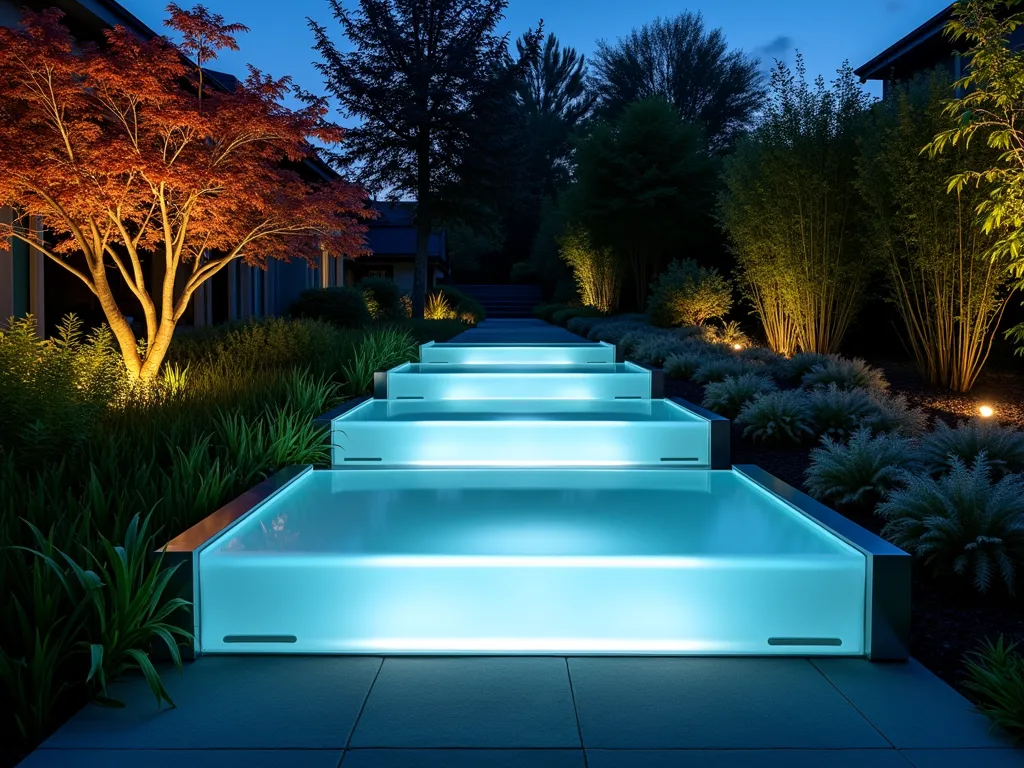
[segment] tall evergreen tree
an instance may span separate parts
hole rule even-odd
[[[593,67],[592,85],[598,97],[600,111],[607,117],[616,117],[632,102],[653,97],[661,97],[673,105],[683,119],[701,126],[711,150],[720,151],[728,147],[735,136],[749,126],[764,97],[757,61],[738,50],[730,50],[721,29],[707,30],[701,13],[685,12],[671,19],[658,19],[633,31],[613,44],[599,41]]]
[[[321,60],[316,65],[325,78],[328,90],[338,99],[343,113],[362,121],[347,131],[346,153],[338,159],[356,169],[359,178],[371,191],[385,191],[394,196],[413,193],[417,201],[417,241],[412,301],[414,316],[421,318],[425,299],[429,237],[439,208],[440,191],[457,179],[465,166],[465,158],[479,143],[475,134],[492,121],[480,119],[521,76],[521,67],[538,46],[540,32],[528,32],[521,60],[510,65],[507,37],[495,34],[508,0],[360,0],[349,10],[338,0],[327,1],[353,50],[341,52],[324,26],[309,19]]]

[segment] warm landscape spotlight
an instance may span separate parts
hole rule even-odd
[[[737,342],[732,345],[733,349],[738,351],[742,349],[743,345],[742,344]]]
[[[989,405],[984,404],[979,407],[979,413],[982,418],[991,418],[994,414],[994,409]]]

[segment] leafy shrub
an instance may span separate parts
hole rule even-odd
[[[804,443],[813,433],[810,420],[810,414],[804,393],[792,390],[783,390],[763,394],[756,397],[742,408],[736,420],[737,424],[744,426],[743,435],[757,442],[779,446],[798,446]]]
[[[975,694],[978,710],[987,716],[1017,743],[1024,739],[1024,657],[1017,649],[1017,643],[1006,643],[1001,635],[995,642],[989,641],[980,649],[967,656],[965,688]]]
[[[1018,565],[1024,555],[1024,480],[1015,475],[1006,475],[993,484],[990,479],[990,465],[984,454],[979,454],[970,470],[959,457],[952,460],[949,473],[936,479],[927,475],[904,474],[905,488],[894,490],[877,511],[888,521],[882,532],[898,546],[920,558],[927,567],[940,576],[955,574],[962,578],[969,578],[979,591],[987,592],[998,578],[1010,592],[1014,591]]]
[[[674,260],[651,286],[652,291],[648,304],[648,312],[653,325],[664,327],[685,326],[701,326],[710,319],[722,317],[732,306],[731,284],[715,270],[701,267],[693,259]]]
[[[351,394],[355,396],[366,394],[372,390],[374,372],[386,370],[405,362],[416,360],[417,352],[415,341],[409,333],[398,328],[385,328],[374,330],[363,337],[355,347],[353,359],[343,369]]]
[[[410,294],[401,294],[400,301],[402,308],[403,316],[408,319],[412,319],[412,300]]]
[[[951,467],[955,458],[966,464],[972,464],[978,455],[985,452],[987,465],[997,478],[1005,474],[1024,471],[1024,433],[993,422],[975,419],[951,428],[943,421],[937,420],[934,431],[924,436],[919,444],[919,454],[925,469],[933,474],[947,472]]]
[[[570,307],[558,310],[553,313],[551,321],[556,325],[565,326],[571,319],[580,317],[591,318],[600,318],[605,316],[599,309],[591,307]]]
[[[88,437],[93,425],[111,403],[128,394],[128,384],[123,364],[112,335],[105,325],[85,336],[76,317],[70,315],[62,323],[55,338],[42,342],[35,336],[35,321],[30,317],[13,321],[8,329],[0,332],[0,449],[17,449],[19,459],[29,464],[62,456],[81,448]]]
[[[684,352],[684,353],[672,355],[666,358],[664,365],[666,375],[673,379],[690,380],[696,372],[708,359],[708,355],[692,352]]]
[[[569,308],[569,305],[562,303],[551,303],[535,306],[532,311],[535,318],[549,322],[553,322],[552,318],[555,312],[560,310]]]
[[[881,371],[868,365],[861,359],[849,359],[830,355],[826,361],[812,366],[809,371],[802,376],[801,385],[809,389],[834,385],[843,390],[862,389],[884,391],[890,386]]]
[[[438,290],[454,310],[456,318],[470,324],[476,324],[483,321],[486,316],[483,306],[475,299],[469,296],[453,286],[438,286]]]
[[[805,394],[812,429],[817,436],[825,436],[842,441],[846,439],[861,425],[867,422],[876,411],[875,403],[865,389],[841,390],[834,384],[830,384],[827,389],[816,389]]]
[[[697,383],[707,384],[714,382],[720,382],[731,376],[740,376],[749,371],[749,367],[740,360],[735,358],[722,356],[708,356],[692,377]]]
[[[889,435],[873,435],[870,427],[861,427],[853,432],[848,442],[844,443],[824,437],[820,446],[811,451],[806,484],[807,491],[814,497],[825,502],[851,507],[870,508],[900,484],[904,472],[915,467],[914,452],[906,439]]]
[[[364,293],[364,298],[373,320],[383,320],[400,318],[404,316],[404,310],[401,299],[401,292],[397,284],[393,280],[379,277],[368,277],[360,281],[357,286]]]
[[[720,382],[709,383],[705,389],[704,395],[703,406],[727,418],[733,419],[737,416],[744,405],[758,395],[776,390],[776,384],[768,377],[752,373],[747,373],[737,376],[729,376]]]
[[[293,317],[319,319],[343,328],[360,328],[370,322],[371,318],[362,291],[352,287],[336,287],[309,289],[302,292],[289,308],[288,314]]]
[[[431,320],[453,320],[458,318],[457,312],[444,295],[440,293],[433,293],[427,295],[424,308],[424,319]]]

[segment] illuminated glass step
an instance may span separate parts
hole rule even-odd
[[[485,365],[522,364],[572,365],[602,363],[615,363],[615,346],[604,342],[586,343],[536,343],[482,344],[451,342],[443,343],[429,342],[420,346],[420,362],[424,364]]]
[[[205,653],[456,653],[862,655],[865,651],[867,557],[823,526],[737,471],[604,469],[341,469],[307,472],[265,500],[198,551],[199,644]]]
[[[370,399],[331,420],[332,464],[341,465],[364,463],[405,466],[711,466],[711,421],[669,400],[394,400]]]
[[[651,399],[655,379],[651,370],[629,362],[621,363],[542,365],[526,364],[454,365],[406,363],[391,369],[380,377],[386,381],[386,398],[391,400],[414,399],[436,400],[523,399],[552,399],[561,400],[584,399]]]

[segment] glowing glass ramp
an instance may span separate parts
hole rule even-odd
[[[498,344],[450,342],[443,343],[429,342],[420,346],[420,364],[476,365],[538,365],[581,365],[607,363],[615,363],[615,346],[605,342],[557,343],[520,343]]]
[[[376,464],[399,466],[504,466],[508,467],[579,466],[711,466],[711,423],[705,418],[669,400],[394,400],[370,399],[330,420],[333,465]]]
[[[810,518],[737,471],[686,470],[498,469],[347,469],[308,471],[261,503],[198,551],[199,638],[202,652],[303,653],[454,653],[862,655],[865,645],[867,557]]]
[[[434,400],[525,399],[543,400],[604,399],[649,399],[652,395],[653,375],[650,369],[629,362],[617,363],[548,365],[536,364],[480,364],[468,365],[406,363],[389,370],[382,378],[386,383],[386,395],[378,390],[378,396],[393,400],[414,399]]]

